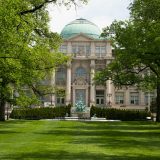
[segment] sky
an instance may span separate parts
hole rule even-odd
[[[101,29],[105,27],[105,26],[109,26],[115,19],[118,20],[124,20],[129,18],[129,11],[127,8],[132,1],[133,0],[89,0],[88,4],[86,5],[80,6],[75,9],[75,7],[73,7],[68,10],[63,6],[49,6],[50,23],[50,27],[51,31],[60,33],[64,26],[74,20],[78,18],[84,18],[94,23]]]

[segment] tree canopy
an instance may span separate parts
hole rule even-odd
[[[63,5],[68,6],[75,5],[79,2],[84,3],[88,0],[68,0],[64,1],[60,0],[26,0],[28,1],[20,0],[6,0],[4,1],[0,1],[0,51],[0,120],[4,120],[5,103],[8,102],[12,103],[13,90],[18,91],[22,96],[22,86],[27,87],[33,89],[34,93],[36,90],[34,85],[41,81],[50,73],[52,73],[53,69],[60,65],[68,60],[69,58],[58,52],[58,48],[62,40],[58,34],[54,33],[49,30],[49,18],[47,8],[46,10],[48,4],[52,3],[56,5]],[[26,99],[21,97],[22,101]],[[35,96],[32,97],[36,98]]]
[[[127,85],[136,85],[141,88],[148,90],[157,89],[157,121],[160,121],[160,0],[133,0],[129,7],[130,12],[130,16],[129,20],[123,21],[114,21],[111,26],[107,27],[103,30],[102,36],[107,38],[111,38],[114,49],[115,55],[115,60],[107,66],[104,71],[100,72],[96,75],[96,81],[103,84],[106,80],[111,79],[116,86]]]

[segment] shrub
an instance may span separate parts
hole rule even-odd
[[[62,107],[62,106],[60,107],[55,107],[53,108],[49,107],[37,108],[33,108],[13,109],[12,113],[11,113],[10,117],[14,119],[46,119],[61,118],[65,117],[67,113],[70,117],[70,107],[72,106],[68,106]]]
[[[116,120],[129,121],[142,120],[146,120],[146,117],[151,116],[151,114],[149,112],[140,110],[130,110],[125,109],[121,110],[123,109],[108,108],[92,107],[91,108],[90,116],[96,115],[98,117],[104,117],[104,118]]]

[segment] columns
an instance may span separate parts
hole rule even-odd
[[[125,97],[125,105],[128,106],[130,105],[130,91],[127,87],[125,94],[126,94]]]
[[[71,62],[68,62],[67,65],[67,77],[66,90],[66,105],[70,104],[71,102]]]
[[[145,99],[144,98],[145,96],[144,92],[140,91],[139,92],[139,105],[144,106],[145,106]]]
[[[94,42],[91,42],[91,57],[95,57],[95,46]]]
[[[112,57],[112,48],[110,43],[112,42],[108,41],[107,42],[106,46],[107,48],[107,57]]]
[[[55,85],[55,71],[54,69],[51,77],[51,85],[54,91]],[[50,98],[51,106],[55,106],[56,103],[55,98],[55,93],[54,93],[50,95]]]
[[[90,106],[95,105],[95,85],[93,79],[95,75],[95,60],[91,60],[90,69],[91,67],[90,74]]]
[[[70,55],[72,54],[72,47],[71,42],[68,42],[67,50],[67,54]]]
[[[106,88],[106,104],[107,106],[111,106],[113,102],[112,99],[113,94],[112,93],[112,86],[111,82],[112,84],[111,80],[108,80],[106,83],[107,87]]]
[[[147,94],[148,98],[148,111],[150,111],[151,99],[150,95],[151,97],[150,92],[147,93],[148,95]]]
[[[113,89],[112,82],[111,80],[107,80],[106,83],[106,106],[111,106],[113,102],[113,94],[112,91],[113,93],[112,87]],[[106,63],[106,67],[110,62],[110,60],[107,60]]]

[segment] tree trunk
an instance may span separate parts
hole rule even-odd
[[[6,84],[3,80],[1,83],[0,97],[0,121],[5,121],[5,107],[6,101],[4,92],[6,88]]]
[[[156,121],[159,122],[160,122],[160,84],[158,84],[157,87],[157,112]]]
[[[1,96],[0,103],[0,121],[5,121],[5,102],[3,98]]]

